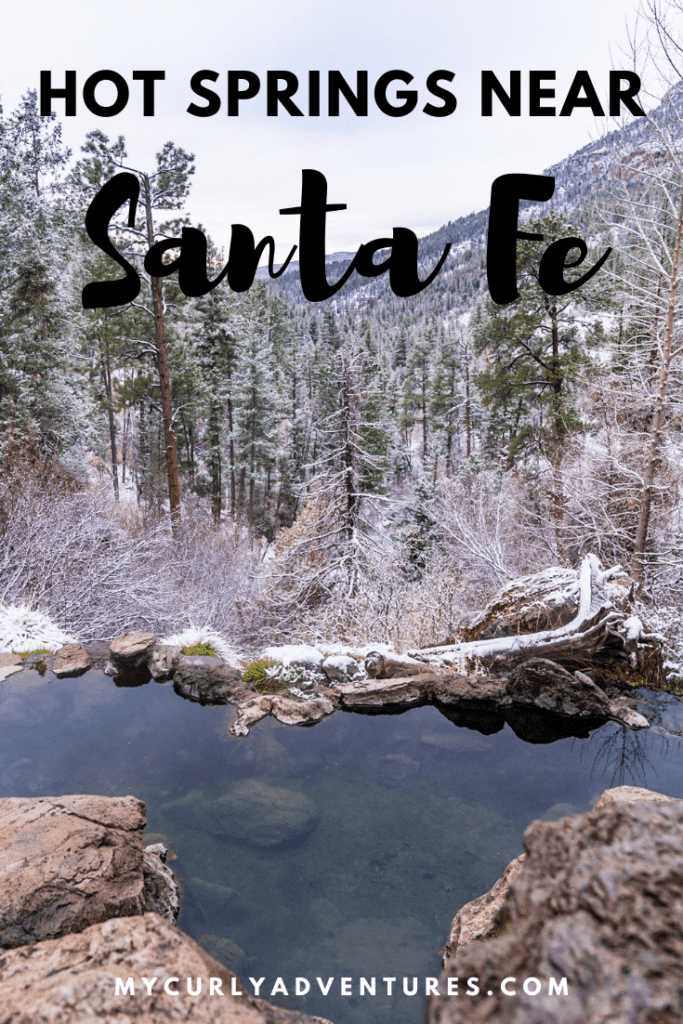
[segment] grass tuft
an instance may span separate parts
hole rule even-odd
[[[272,659],[268,658],[259,658],[247,665],[243,673],[243,678],[245,682],[251,683],[260,694],[265,695],[270,695],[278,692],[286,688],[286,684],[282,680],[269,675],[269,671],[277,667],[279,663]]]

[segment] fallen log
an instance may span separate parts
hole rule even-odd
[[[548,658],[572,672],[587,672],[600,686],[658,686],[662,677],[661,637],[646,630],[642,620],[634,612],[632,582],[619,565],[604,571],[595,555],[585,557],[578,573],[567,570],[548,571],[524,578],[504,588],[475,623],[463,632],[475,638],[408,653],[414,658],[438,658],[444,663],[462,673],[508,673],[530,658]],[[561,624],[530,632],[520,631],[531,620],[551,622],[554,615]],[[552,590],[552,582],[560,582],[560,587]],[[567,619],[567,609],[575,613]]]

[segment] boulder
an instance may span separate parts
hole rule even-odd
[[[162,843],[156,843],[143,848],[143,870],[145,910],[149,912],[155,912],[172,923],[176,923],[180,910],[180,901],[179,888],[176,882],[172,871],[166,865],[169,849]]]
[[[571,673],[560,665],[545,658],[533,658],[524,662],[511,673],[506,688],[506,696],[500,705],[515,704],[532,705],[541,710],[568,717],[609,718],[611,714],[609,701],[605,693],[585,673],[577,672]]]
[[[462,634],[461,639],[467,641],[484,640],[507,636],[518,636],[568,625],[579,610],[581,591],[580,569],[564,567],[551,567],[538,573],[519,578],[504,586],[483,611],[476,615]],[[625,615],[632,614],[634,583],[620,565],[604,572],[595,556],[588,556],[592,561],[592,599],[596,613],[602,608],[616,608]]]
[[[152,648],[149,659],[148,666],[153,679],[157,682],[164,682],[172,678],[179,665],[182,655],[182,648],[176,645],[171,645],[164,644],[160,645],[156,645]]]
[[[0,682],[12,675],[23,670],[24,666],[23,659],[17,654],[10,652],[0,652]]]
[[[92,924],[114,917],[139,914],[145,910],[142,839],[145,822],[145,804],[132,797],[111,798],[75,795],[62,797],[12,798],[0,800],[0,947],[15,947],[81,930]]]
[[[215,705],[232,704],[247,700],[256,693],[255,688],[250,684],[243,681],[239,670],[227,664],[217,657],[205,656],[182,656],[179,661],[178,667],[173,677],[173,684],[175,692],[186,699],[206,705]]]
[[[240,781],[230,786],[227,792],[211,785],[201,785],[178,800],[166,804],[164,810],[184,825],[210,834],[221,840],[264,849],[272,848],[299,841],[317,825],[318,813],[314,802],[302,793],[253,778]]]
[[[650,724],[647,718],[643,715],[633,706],[636,702],[626,697],[621,697],[611,701],[610,706],[610,712],[612,719],[631,729],[636,730],[648,728]]]
[[[253,996],[226,967],[162,917],[153,913],[91,925],[81,933],[6,952],[2,958],[2,999],[0,1003],[0,1024],[46,1024],[61,1021],[71,1024],[90,1024],[94,1021],[120,1021],[129,1024],[187,1024],[188,1020],[196,1024],[330,1024],[297,1011],[279,1008]],[[188,995],[188,978],[193,992],[202,984],[199,995]],[[120,990],[127,986],[126,995],[116,992],[118,978]],[[178,991],[175,996],[163,990],[168,981],[170,992]]]
[[[656,687],[663,677],[662,652],[663,636],[651,631],[633,610],[633,583],[619,565],[604,571],[596,555],[585,556],[579,569],[555,568],[514,581],[504,588],[482,614],[464,631],[460,640],[419,652],[421,657],[437,656],[445,663],[463,672],[482,671],[508,674],[522,662],[539,657],[550,659],[570,671],[584,671],[588,666],[594,680],[604,687],[648,684]]]
[[[229,732],[236,736],[246,736],[254,724],[271,713],[272,705],[272,697],[264,695],[259,695],[239,704],[236,720],[229,726]]]
[[[236,736],[246,736],[254,723],[269,714],[286,725],[313,725],[337,709],[367,714],[389,708],[395,711],[431,703],[453,722],[488,734],[501,730],[506,721],[519,737],[534,743],[548,743],[567,736],[584,737],[610,719],[633,729],[647,728],[648,721],[620,698],[610,702],[603,691],[584,672],[571,672],[551,660],[535,658],[519,664],[509,675],[465,673],[421,664],[419,674],[381,678],[373,677],[317,686],[316,692],[308,695],[294,688],[269,696],[255,696],[252,690],[242,694],[235,689],[234,702],[238,704],[238,714],[229,731]]]
[[[326,658],[322,663],[321,668],[328,680],[333,681],[348,682],[365,678],[366,673],[364,667],[355,659],[346,655],[333,655]]]
[[[394,652],[390,653],[383,653],[376,651],[372,651],[365,657],[364,665],[367,675],[373,678],[382,678],[403,677],[417,675],[425,671],[427,667],[424,663],[405,655],[400,655]]]
[[[648,803],[652,802],[659,803],[666,803],[677,802],[675,798],[640,787],[626,786],[621,786],[605,790],[596,803],[593,810],[599,810],[617,804]]]
[[[116,682],[120,685],[133,685],[149,681],[150,677],[148,665],[149,659],[156,640],[153,634],[137,632],[120,636],[113,640],[110,646],[109,660],[104,669],[105,674],[114,676]]]
[[[372,709],[394,705],[411,706],[427,703],[429,699],[427,692],[414,678],[369,679],[357,684],[338,684],[335,689],[341,700],[342,708],[351,710]]]
[[[23,664],[23,660],[20,655],[12,652],[0,652],[0,668],[15,666],[20,666]]]
[[[424,1024],[607,1024],[616,1021],[672,1023],[680,1019],[680,993],[683,989],[683,801],[667,799],[658,794],[632,796],[621,788],[604,795],[592,811],[550,823],[534,822],[523,836],[527,859],[508,889],[508,897],[495,920],[496,937],[481,939],[456,950],[440,983],[441,996],[430,996],[425,1009]],[[479,998],[448,998],[447,977],[478,978]],[[566,995],[551,991],[550,979],[559,984],[566,978]],[[506,978],[509,995],[500,990]]]
[[[307,725],[314,724],[333,712],[338,706],[338,701],[331,695],[311,697],[305,700],[295,698],[287,694],[276,694],[271,697],[271,712],[278,722],[288,725]]]
[[[510,883],[520,874],[527,856],[522,853],[508,865],[501,877],[488,892],[463,906],[453,920],[446,945],[441,967],[448,971],[457,952],[472,942],[488,938],[496,934],[497,929],[496,918],[507,899]]]
[[[52,671],[59,678],[80,676],[92,666],[92,658],[86,649],[78,643],[70,643],[65,645],[56,652],[52,666]]]

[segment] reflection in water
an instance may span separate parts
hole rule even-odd
[[[586,811],[611,784],[634,783],[683,797],[680,739],[627,731],[610,723],[584,737],[557,738],[547,718],[514,721],[534,742],[523,743],[502,716],[460,711],[447,717],[431,706],[389,716],[338,714],[310,729],[293,729],[265,719],[243,740],[228,735],[232,709],[196,705],[178,698],[170,686],[119,687],[98,672],[62,682],[30,673],[8,679],[0,693],[0,796],[75,793],[134,794],[147,802],[149,841],[163,836],[177,854],[172,866],[185,886],[180,926],[243,977],[267,978],[260,993],[268,998],[278,976],[290,987],[276,1000],[342,1024],[415,1024],[421,1019],[425,977],[438,975],[440,952],[456,910],[487,890],[522,848],[522,834],[532,820]],[[387,995],[381,978],[403,977],[420,979],[417,996]],[[377,977],[377,996],[358,996],[359,977]],[[297,976],[312,980],[311,993],[298,998],[291,989]],[[354,996],[340,997],[339,978],[352,976]],[[322,996],[314,978],[336,978],[328,996]]]
[[[669,739],[665,736],[644,731],[635,732],[622,727],[600,734],[594,756],[593,771],[606,779],[611,771],[609,786],[635,785],[650,788],[656,788],[653,778],[658,780],[657,761],[668,756],[669,750]],[[678,752],[679,741],[674,740]]]

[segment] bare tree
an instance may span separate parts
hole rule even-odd
[[[647,115],[649,132],[635,159],[632,151],[624,154],[617,170],[618,183],[607,200],[603,216],[614,232],[616,244],[623,256],[622,269],[615,274],[621,287],[621,301],[627,328],[625,342],[631,354],[625,391],[630,391],[635,375],[647,410],[645,429],[640,428],[644,446],[638,484],[638,514],[633,543],[633,575],[640,588],[644,584],[654,494],[661,461],[675,365],[683,350],[680,291],[681,257],[683,238],[683,44],[672,20],[683,12],[681,0],[643,0],[631,42],[634,56],[647,54],[647,69],[655,88],[668,87],[663,103]]]

